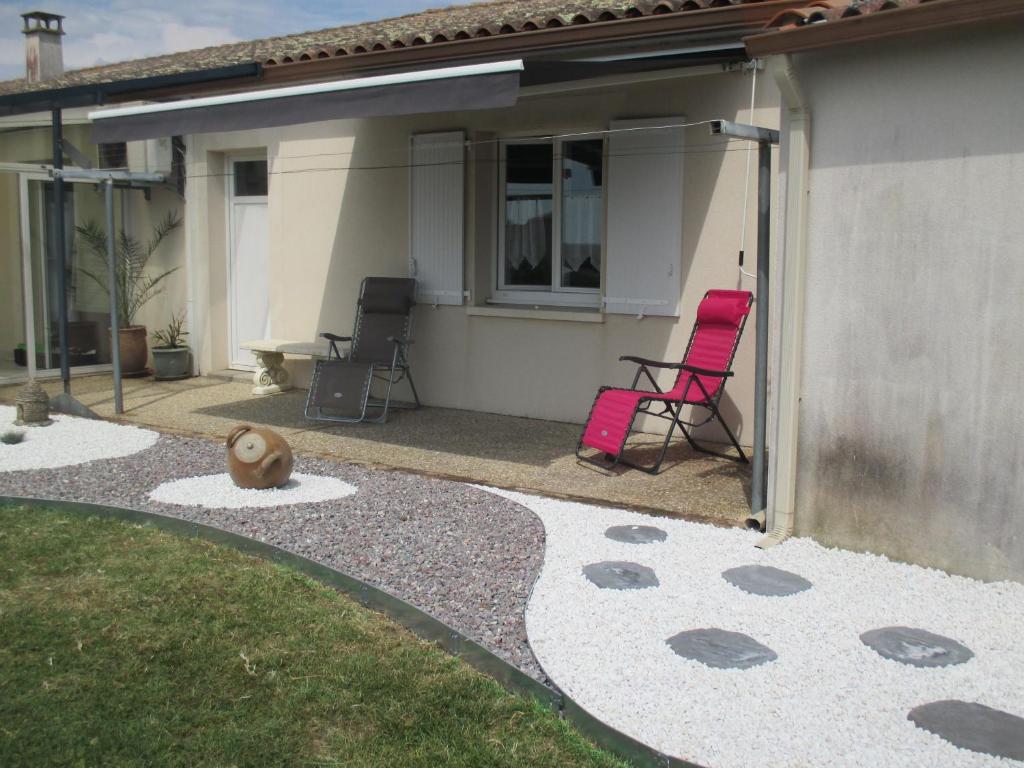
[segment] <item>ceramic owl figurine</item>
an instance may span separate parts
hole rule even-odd
[[[290,478],[293,466],[293,455],[289,445],[282,436],[271,430],[247,425],[238,425],[228,434],[226,442],[228,467],[231,478],[238,487],[248,489],[264,489],[283,486]]]

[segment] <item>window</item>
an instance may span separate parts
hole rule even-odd
[[[568,141],[510,141],[502,145],[498,289],[495,301],[516,303],[559,303],[596,306],[601,285],[601,264],[603,221],[603,139],[583,139]]]
[[[99,144],[97,149],[98,159],[98,167],[101,169],[118,169],[127,168],[128,164],[127,159],[127,146],[126,142],[117,142],[115,143],[103,143]]]
[[[234,162],[234,193],[235,197],[258,196],[267,196],[268,192],[267,172],[268,168],[266,160],[245,160]]]

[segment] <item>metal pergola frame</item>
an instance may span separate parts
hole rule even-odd
[[[778,130],[720,120],[711,122],[711,134],[758,142],[758,187],[756,315],[754,440],[752,462],[751,499],[751,517],[761,522],[766,509],[767,481],[766,450],[768,350],[770,239],[771,159],[771,146],[779,144],[780,134]]]
[[[115,413],[119,415],[124,412],[121,374],[117,304],[118,299],[116,273],[113,191],[115,182],[144,183],[161,183],[165,180],[163,174],[137,173],[126,171],[104,170],[68,170],[55,166],[51,171],[55,186],[55,224],[58,250],[59,331],[61,370],[65,397],[70,398],[70,381],[69,352],[67,346],[67,308],[64,242],[63,191],[64,180],[91,181],[103,184],[105,193],[106,236],[110,308],[111,348],[114,389]]]

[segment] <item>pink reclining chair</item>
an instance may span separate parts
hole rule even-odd
[[[577,458],[607,468],[622,464],[654,474],[660,469],[677,424],[690,445],[696,450],[746,463],[747,459],[733,433],[721,417],[718,406],[727,378],[732,376],[731,366],[753,299],[749,291],[709,290],[697,308],[697,318],[681,363],[659,362],[632,356],[621,356],[620,361],[634,362],[639,366],[629,389],[601,387],[595,400],[576,449]],[[626,461],[622,456],[626,441],[639,413],[666,419],[671,423],[656,461],[649,467]],[[738,457],[713,451],[696,444],[690,430],[718,419],[738,453]],[[679,371],[672,389],[662,392],[651,372],[651,368],[674,369]],[[707,410],[707,417],[698,422],[683,422],[682,411],[686,405]],[[603,465],[596,457],[584,457],[580,453],[585,446],[603,454],[608,463]],[[636,389],[642,375],[645,375],[654,391]]]

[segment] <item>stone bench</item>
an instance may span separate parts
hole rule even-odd
[[[329,349],[327,341],[304,342],[275,339],[265,339],[242,342],[241,348],[251,351],[256,355],[258,367],[253,378],[254,386],[252,391],[254,395],[266,395],[284,392],[291,388],[290,377],[283,364],[285,354],[305,356],[316,358],[327,358]]]

